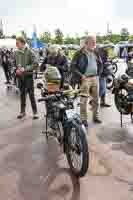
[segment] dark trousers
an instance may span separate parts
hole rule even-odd
[[[106,78],[104,77],[100,77],[99,80],[99,96],[101,97],[105,97],[106,95]]]
[[[8,64],[3,64],[3,68],[5,75],[7,83],[8,82],[10,81],[10,73]]]
[[[61,79],[60,88],[61,90],[64,86],[64,77],[65,79],[64,74],[64,69],[63,71],[62,67],[58,67],[59,73],[60,71]]]
[[[24,113],[26,108],[26,99],[28,93],[30,100],[32,108],[33,113],[36,114],[37,112],[37,108],[34,92],[34,84],[33,79],[30,78],[30,79],[19,80],[20,96],[21,109],[21,113]]]

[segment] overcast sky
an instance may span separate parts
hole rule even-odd
[[[121,27],[128,27],[129,31],[133,33],[133,14],[132,10],[133,6],[133,0],[5,0],[1,0],[0,11],[0,18],[3,19],[4,27],[4,31],[9,34],[15,33],[21,30],[25,30],[30,36],[33,29],[33,24],[36,24],[37,29],[38,33],[48,30],[52,31],[56,28],[61,28],[65,34],[69,33],[73,35],[76,33],[81,34],[87,30],[90,32],[97,32],[106,33],[106,26],[107,22],[110,22],[110,28],[115,32],[120,32]]]

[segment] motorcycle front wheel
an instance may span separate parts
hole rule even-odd
[[[87,173],[89,165],[89,155],[87,139],[86,134],[85,128],[80,125],[75,123],[73,126],[69,126],[67,130],[67,143],[66,154],[69,165],[74,175],[75,175],[78,177],[83,177]]]
[[[106,86],[108,90],[112,89],[114,85],[114,76],[115,75],[111,74],[107,76],[106,79]]]

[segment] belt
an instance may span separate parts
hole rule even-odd
[[[96,77],[98,76],[96,75],[90,75],[86,76],[87,78]]]

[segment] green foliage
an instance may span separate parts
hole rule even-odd
[[[51,37],[51,33],[48,31],[45,32],[40,36],[40,40],[45,43],[50,43],[52,39]]]
[[[77,50],[69,50],[69,51],[68,57],[71,61],[73,57],[76,51]]]
[[[40,37],[40,39],[42,42],[54,44],[75,44],[79,45],[82,38],[87,36],[88,35],[88,31],[85,31],[83,35],[81,36],[80,37],[77,33],[74,37],[72,37],[69,35],[68,35],[64,37],[63,33],[59,28],[55,30],[54,38],[49,31],[43,33]],[[120,34],[116,34],[112,33],[108,35],[97,35],[97,43],[103,44],[107,41],[115,44],[120,42],[121,41],[125,40],[124,41],[129,39],[129,41],[133,41],[133,35],[131,36],[129,36],[129,33],[127,28],[123,28]]]
[[[110,41],[115,44],[121,41],[121,36],[118,34],[112,34],[111,37]]]
[[[64,38],[64,44],[75,44],[75,38],[71,37],[68,35]]]
[[[129,34],[129,32],[127,28],[122,28],[120,33],[122,41],[123,40],[124,41],[128,40]]]
[[[27,41],[27,36],[26,32],[22,30],[21,33],[22,37],[23,36],[26,41]]]
[[[128,41],[131,43],[133,43],[133,35],[130,35]]]
[[[115,44],[121,41],[121,35],[117,34],[110,34],[112,35],[102,36],[97,36],[97,43],[104,43],[105,45],[106,41],[107,41]]]
[[[63,33],[59,28],[55,30],[55,39],[54,37],[55,44],[63,44],[63,36],[64,38]]]

